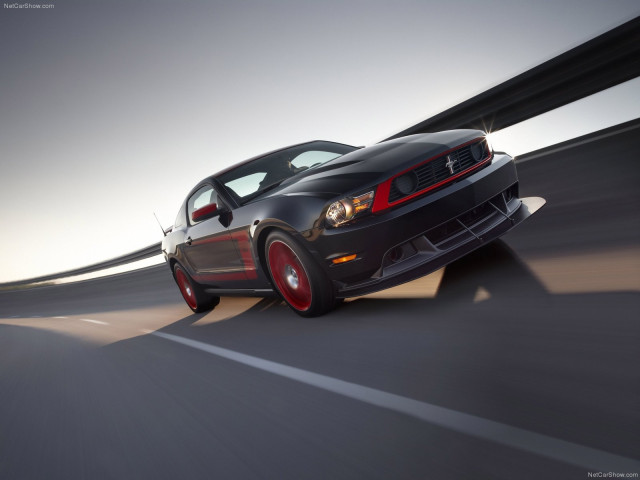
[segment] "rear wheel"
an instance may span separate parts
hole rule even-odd
[[[268,236],[265,248],[265,254],[270,275],[275,287],[286,302],[295,312],[304,317],[311,317],[321,315],[335,307],[336,301],[332,284],[325,273],[306,250],[291,237],[283,232],[275,231]]]
[[[207,294],[200,285],[193,281],[186,271],[177,263],[174,267],[174,277],[182,295],[185,301],[194,313],[199,313],[213,309],[220,302],[220,297]]]

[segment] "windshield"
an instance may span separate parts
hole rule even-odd
[[[218,179],[241,205],[276,187],[285,180],[309,169],[316,168],[357,148],[351,146],[329,142],[317,141],[285,149],[259,158],[251,162],[241,165],[236,168],[221,175]]]

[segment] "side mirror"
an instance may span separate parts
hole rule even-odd
[[[192,216],[192,221],[197,222],[210,218],[217,216],[219,213],[218,208],[216,203],[211,203],[193,211]]]

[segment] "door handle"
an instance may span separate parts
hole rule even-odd
[[[192,243],[192,239],[190,236],[186,238],[185,242],[187,245],[191,245]]]

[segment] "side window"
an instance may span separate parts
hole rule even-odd
[[[187,203],[187,214],[188,220],[191,225],[199,222],[192,221],[192,215],[194,211],[205,206],[213,203],[217,203],[217,194],[211,185],[205,185],[197,190],[189,199]]]

